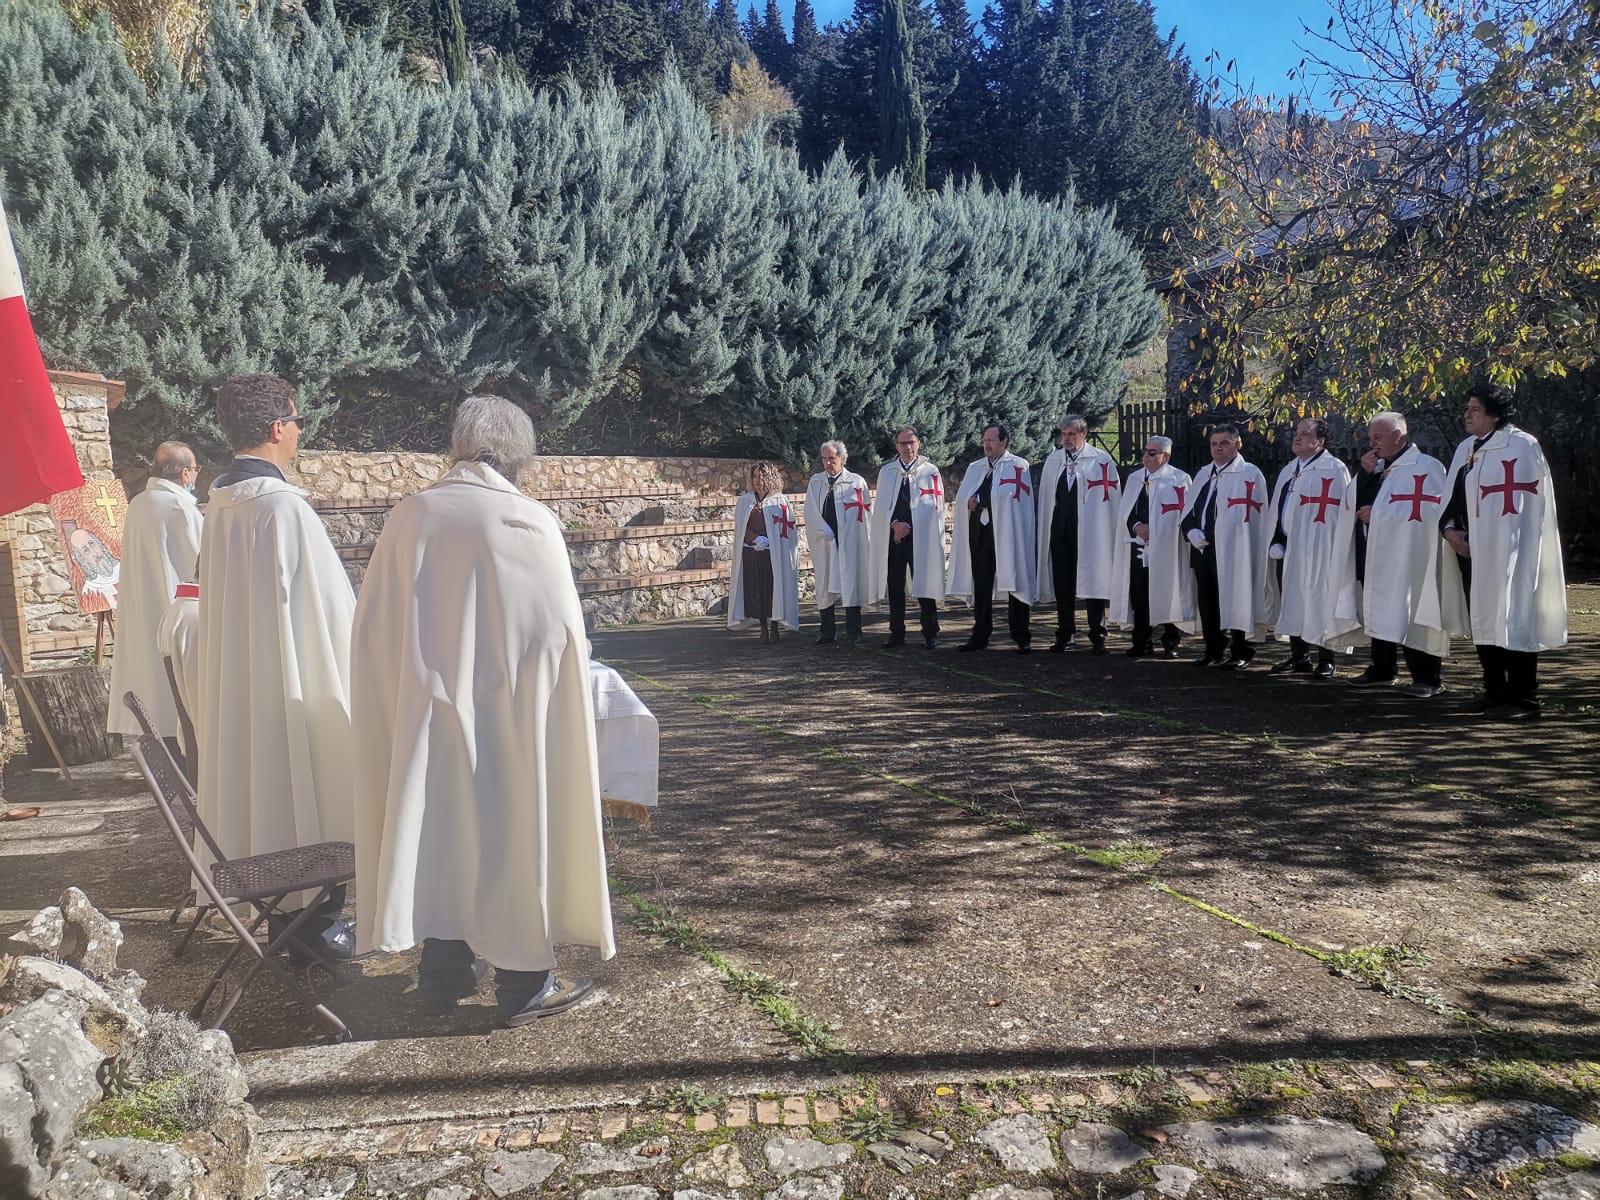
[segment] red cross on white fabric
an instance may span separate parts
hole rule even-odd
[[[862,524],[865,520],[865,515],[868,507],[865,490],[859,486],[854,489],[855,495],[855,500],[847,501],[844,507],[847,512],[853,509],[857,511],[857,522]]]
[[[1481,499],[1487,498],[1490,493],[1501,493],[1503,502],[1503,509],[1499,515],[1516,515],[1518,511],[1515,500],[1515,493],[1521,491],[1536,494],[1538,490],[1538,479],[1524,483],[1515,479],[1515,460],[1503,461],[1504,475],[1502,483],[1494,485],[1480,485]]]
[[[1091,489],[1098,487],[1103,489],[1102,498],[1104,502],[1109,502],[1111,498],[1110,493],[1119,486],[1119,482],[1110,471],[1109,462],[1102,462],[1102,472],[1100,477],[1088,480],[1087,487]]]
[[[933,487],[918,487],[918,496],[935,496],[934,504],[942,504],[942,477],[936,473],[932,479]]]
[[[1174,485],[1173,490],[1175,497],[1175,502],[1171,504],[1161,504],[1160,509],[1161,514],[1180,512],[1183,508],[1187,487]]]
[[[1413,474],[1415,492],[1408,494],[1396,493],[1390,496],[1390,503],[1412,503],[1412,510],[1406,520],[1410,521],[1422,522],[1421,507],[1424,502],[1438,502],[1442,497],[1424,494],[1425,474]]]
[[[786,541],[795,528],[797,523],[790,515],[787,504],[781,506],[773,522],[778,526],[779,532],[778,536]]]
[[[1243,505],[1246,509],[1243,519],[1243,524],[1249,524],[1251,511],[1260,511],[1263,507],[1263,501],[1254,498],[1255,480],[1246,480],[1245,485],[1246,491],[1244,497],[1230,497],[1227,501],[1227,508]]]
[[[1335,497],[1331,494],[1332,488],[1332,477],[1324,475],[1322,479],[1322,491],[1320,495],[1303,495],[1298,499],[1301,506],[1312,504],[1319,506],[1314,518],[1314,523],[1321,524],[1326,523],[1328,507],[1338,507],[1342,502],[1342,498]]]
[[[1031,488],[1027,482],[1024,470],[1019,466],[1013,467],[1014,476],[1002,479],[1001,486],[1012,486],[1014,490],[1013,501],[1019,501],[1022,494],[1031,494]]]

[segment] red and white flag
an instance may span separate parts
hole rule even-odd
[[[84,480],[49,381],[24,298],[20,271],[3,208],[0,204],[0,516],[49,499],[51,495],[81,486]]]

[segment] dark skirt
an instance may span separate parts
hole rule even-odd
[[[742,550],[742,579],[744,594],[744,614],[747,619],[770,619],[772,612],[773,590],[773,574],[770,552],[744,546]]]

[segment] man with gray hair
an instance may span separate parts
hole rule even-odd
[[[1195,617],[1194,578],[1184,559],[1185,544],[1181,529],[1181,516],[1192,481],[1189,475],[1170,464],[1173,443],[1167,436],[1149,436],[1142,452],[1142,466],[1128,475],[1119,507],[1119,534],[1113,565],[1113,593],[1110,610],[1111,620],[1131,629],[1132,644],[1126,654],[1135,658],[1155,654],[1154,628],[1160,626],[1161,657],[1177,659],[1182,625],[1192,627]]]
[[[128,504],[122,539],[123,553],[118,580],[117,626],[111,677],[107,729],[112,733],[135,737],[142,731],[122,701],[125,692],[132,690],[143,702],[158,733],[177,751],[180,721],[157,641],[157,630],[179,583],[192,583],[196,576],[202,524],[201,513],[192,493],[198,474],[194,452],[183,442],[167,441],[156,447],[146,488]],[[173,754],[182,765],[182,753]]]
[[[1060,447],[1045,459],[1039,486],[1037,558],[1037,602],[1057,602],[1057,635],[1050,649],[1054,654],[1078,649],[1075,608],[1080,598],[1085,603],[1090,651],[1097,655],[1106,653],[1105,615],[1113,592],[1112,580],[1121,494],[1120,476],[1109,453],[1088,444],[1088,421],[1082,414],[1070,413],[1060,423]]]
[[[435,484],[396,504],[375,547],[357,605],[351,655],[359,948],[400,952],[422,942],[418,989],[425,1008],[442,1016],[471,994],[492,963],[501,1015],[512,1028],[568,1010],[593,989],[589,981],[556,979],[555,944],[580,944],[615,955],[606,871],[588,640],[560,524],[546,507],[519,491],[516,480],[535,457],[534,429],[525,412],[498,396],[473,396],[462,402],[453,424],[449,471]]]
[[[804,514],[813,570],[814,594],[820,617],[818,644],[832,644],[837,638],[836,612],[841,603],[845,609],[846,637],[852,647],[862,643],[861,606],[871,600],[873,581],[871,526],[872,504],[867,482],[861,475],[846,470],[847,450],[842,441],[828,440],[820,448],[822,470],[813,476],[808,485]]]

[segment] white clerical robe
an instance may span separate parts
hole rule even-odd
[[[198,647],[199,614],[198,585],[180,583],[175,597],[163,615],[157,631],[157,649],[162,658],[171,660],[178,701],[194,726],[198,705],[198,685],[200,670]]]
[[[460,939],[499,969],[552,970],[556,944],[580,944],[615,954],[606,870],[588,640],[560,524],[549,510],[482,463],[458,463],[437,483],[395,505],[373,551],[357,607],[351,650],[356,812],[358,950],[403,951],[425,938]]]
[[[1045,461],[1039,485],[1037,557],[1037,595],[1041,604],[1055,599],[1051,533],[1060,482],[1064,474],[1073,478],[1070,494],[1077,508],[1077,547],[1076,596],[1080,599],[1110,599],[1113,591],[1114,565],[1119,526],[1118,516],[1121,487],[1119,472],[1109,453],[1087,444],[1072,460],[1063,448],[1053,451]]]
[[[175,737],[179,731],[177,714],[156,640],[157,629],[179,582],[194,581],[201,539],[202,515],[195,499],[181,484],[152,477],[144,490],[129,503],[125,520],[107,724],[108,732],[136,737],[141,730],[121,698],[131,689],[143,703],[158,734]]]
[[[198,703],[194,715],[200,751],[198,795],[199,813],[228,857],[252,855],[330,840],[351,841],[353,836],[349,699],[349,637],[355,597],[336,550],[302,490],[274,477],[258,477],[211,489],[206,511],[200,566]]]
[[[968,502],[992,473],[990,511],[994,529],[996,564],[994,598],[1004,600],[1008,595],[1031,607],[1036,597],[1035,505],[1028,461],[1008,451],[992,464],[985,457],[969,465],[954,502],[954,538],[946,586],[947,596],[972,602],[974,591],[969,527],[973,516],[968,510]]]
[[[1366,637],[1399,644],[1439,657],[1447,656],[1450,642],[1441,617],[1439,573],[1444,547],[1439,534],[1439,522],[1445,498],[1443,464],[1409,443],[1386,467],[1371,508],[1365,551],[1364,583],[1357,584],[1352,571],[1340,593],[1334,615],[1338,628],[1359,624]],[[1356,489],[1351,486],[1340,509],[1335,554],[1341,556],[1354,542],[1357,519]]]
[[[1149,618],[1152,625],[1173,624],[1192,629],[1196,614],[1194,576],[1188,565],[1189,546],[1179,528],[1192,481],[1189,475],[1168,463],[1151,474],[1141,467],[1132,472],[1124,485],[1118,509],[1118,536],[1113,563],[1113,588],[1108,611],[1110,621],[1131,628],[1135,620],[1130,599],[1131,563],[1142,552],[1148,570]],[[1148,542],[1141,545],[1128,529],[1128,521],[1141,495],[1148,492]]]
[[[745,529],[756,500],[754,493],[747,490],[738,500],[734,518],[734,534],[731,558],[727,623],[730,629],[746,628],[764,619],[776,621],[795,631],[799,628],[797,557],[799,538],[797,518],[783,492],[775,492],[760,502],[769,542],[766,552],[772,564],[773,584],[771,609],[768,613],[751,612],[746,602],[743,571],[743,548]]]
[[[871,523],[871,542],[873,549],[873,571],[869,603],[883,603],[888,598],[889,554],[893,540],[892,525],[902,483],[909,480],[909,491],[913,564],[908,592],[912,596],[942,604],[945,596],[945,508],[942,472],[930,460],[920,456],[908,467],[897,457],[880,469]]]
[[[823,520],[824,504],[830,488],[827,473],[818,473],[809,481],[805,505],[805,526],[812,562],[815,599],[818,609],[841,603],[848,608],[868,604],[872,586],[871,495],[864,477],[845,470],[831,484],[838,525],[837,538]]]
[[[1349,630],[1340,628],[1334,613],[1339,592],[1355,574],[1354,542],[1340,543],[1336,537],[1339,511],[1352,483],[1348,468],[1326,449],[1304,464],[1297,458],[1284,467],[1277,478],[1268,515],[1269,562],[1266,577],[1270,620],[1279,639],[1298,637],[1313,645],[1344,648],[1339,635]],[[1281,558],[1272,562],[1273,545],[1281,546]]]
[[[1563,563],[1551,474],[1537,439],[1513,426],[1502,426],[1474,456],[1471,436],[1457,447],[1444,488],[1448,505],[1458,478],[1465,473],[1467,530],[1471,554],[1471,599],[1469,612],[1457,555],[1446,543],[1440,574],[1446,628],[1476,643],[1535,653],[1564,646],[1569,638]]]
[[[1214,528],[1222,629],[1244,631],[1247,637],[1259,639],[1267,619],[1268,601],[1266,582],[1268,520],[1266,510],[1268,500],[1266,481],[1260,469],[1238,456],[1219,471],[1214,463],[1207,463],[1195,476],[1190,494],[1186,498],[1186,518],[1210,482],[1216,480],[1206,505],[1215,512]],[[1202,515],[1202,528],[1209,524]]]

